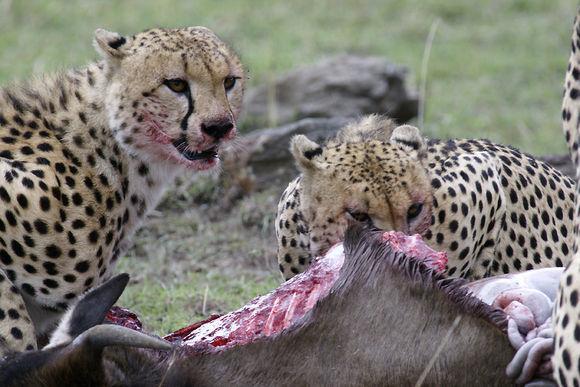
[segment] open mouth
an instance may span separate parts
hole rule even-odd
[[[174,140],[173,144],[176,150],[185,158],[190,161],[201,160],[210,160],[218,157],[217,151],[218,147],[217,145],[207,149],[203,151],[196,152],[187,150],[187,148],[184,144],[182,139],[179,139],[175,141]]]

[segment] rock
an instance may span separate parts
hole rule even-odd
[[[339,118],[315,118],[305,119],[279,127],[256,130],[240,137],[236,147],[225,152],[223,156],[224,164],[222,180],[228,188],[224,197],[234,196],[240,197],[256,189],[258,190],[274,187],[281,192],[285,187],[298,173],[289,149],[290,140],[294,135],[305,134],[315,142],[322,143],[353,119]],[[546,162],[570,177],[574,178],[575,170],[568,155],[545,155],[537,158]]]
[[[220,187],[213,192],[213,199],[208,201],[215,204],[211,209],[207,211],[211,219],[218,219],[226,212],[232,209],[237,202],[242,198],[257,191],[267,190],[277,198],[281,194],[289,182],[299,174],[289,149],[290,139],[297,134],[304,134],[318,143],[322,143],[351,120],[344,118],[320,119],[307,119],[277,128],[271,128],[254,131],[245,136],[241,137],[236,147],[225,151],[223,155],[223,173],[210,186]],[[545,155],[537,158],[555,167],[564,174],[574,179],[575,169],[568,155]]]
[[[353,119],[339,118],[316,118],[304,119],[297,122],[279,127],[262,129],[251,132],[241,137],[235,147],[225,151],[223,155],[224,182],[229,181],[229,185],[239,185],[230,183],[240,179],[244,181],[253,180],[252,188],[279,186],[281,193],[286,184],[298,174],[294,161],[289,149],[290,141],[293,136],[299,134],[304,134],[314,141],[322,143]]]
[[[569,156],[570,155],[548,155],[544,156],[537,157],[541,160],[549,164],[564,174],[568,176],[573,179],[575,179],[575,169],[573,164]]]
[[[350,55],[339,55],[322,61],[316,64],[292,71],[274,81],[269,85],[263,85],[249,90],[246,96],[245,113],[245,126],[258,127],[281,125],[309,117],[356,117],[364,114],[377,113],[387,114],[399,122],[405,122],[416,116],[418,111],[418,97],[416,92],[409,90],[406,83],[407,71],[405,67],[395,65],[380,57],[365,57]]]

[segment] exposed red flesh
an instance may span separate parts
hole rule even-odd
[[[249,343],[259,338],[274,335],[287,328],[307,313],[319,299],[325,297],[336,280],[344,260],[343,244],[337,244],[323,256],[315,260],[307,271],[282,284],[278,288],[266,295],[258,297],[238,310],[214,319],[208,319],[177,331],[164,338],[172,341],[182,338],[184,344],[189,346],[195,351],[215,351]],[[383,241],[391,244],[394,250],[403,252],[422,261],[435,270],[443,270],[447,262],[446,253],[437,252],[427,246],[419,235],[410,236],[397,232],[387,232],[383,234]]]
[[[165,336],[164,339],[171,342],[181,340],[190,333],[195,330],[201,326],[222,316],[218,314],[211,314],[208,318],[204,319],[186,327],[180,329],[170,334]]]
[[[117,306],[113,306],[107,314],[106,319],[110,322],[116,325],[120,325],[137,331],[142,331],[142,324],[137,315],[127,309]]]
[[[278,288],[266,295],[258,297],[239,309],[222,316],[213,315],[204,320],[180,329],[164,337],[168,341],[183,341],[194,353],[199,352],[222,350],[237,345],[243,345],[258,339],[276,334],[287,328],[306,314],[318,300],[326,296],[337,278],[344,261],[344,253],[342,244],[337,244],[323,256],[315,260],[307,271],[282,284]],[[419,235],[409,236],[399,232],[384,232],[382,239],[396,251],[404,252],[408,256],[423,261],[427,266],[439,271],[445,269],[448,259],[444,252],[436,252],[425,244]],[[112,323],[140,331],[143,327],[137,316],[126,309],[114,306],[108,313],[107,318]]]
[[[389,242],[393,248],[397,251],[403,252],[410,257],[423,261],[428,266],[438,271],[442,271],[446,268],[448,260],[446,252],[437,252],[426,245],[421,236],[417,234],[410,236],[400,232],[385,232],[383,235],[383,241]]]
[[[260,337],[267,336],[277,333],[286,328],[312,308],[318,299],[325,296],[336,279],[343,262],[344,256],[341,244],[334,247],[321,259],[315,260],[307,272],[297,276],[279,286],[276,290],[266,295],[256,298],[241,308],[202,325],[183,337],[183,344],[205,349],[218,348],[222,349],[250,342]]]

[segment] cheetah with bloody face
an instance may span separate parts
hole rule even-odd
[[[178,29],[154,29],[129,37],[101,30],[95,32],[95,47],[104,59],[81,69],[6,88],[0,92],[0,210],[0,352],[36,349],[38,338],[51,330],[55,321],[78,296],[110,277],[116,260],[129,245],[131,236],[177,174],[214,169],[219,163],[217,153],[221,143],[233,138],[236,132],[235,121],[241,107],[244,73],[238,57],[208,29],[201,27]]]
[[[398,230],[409,234],[420,233],[434,249],[448,251],[449,261],[446,271],[448,275],[475,279],[491,274],[506,273],[550,266],[564,266],[570,259],[573,240],[572,227],[574,194],[574,182],[550,166],[512,148],[481,140],[425,141],[416,128],[409,126],[395,127],[390,121],[373,115],[346,128],[323,147],[302,136],[296,136],[292,142],[291,149],[302,175],[289,184],[279,203],[276,225],[279,266],[286,279],[306,269],[312,257],[318,256],[342,238],[349,220],[363,222],[385,230]]]
[[[560,386],[575,386],[580,385],[580,304],[579,300],[580,284],[580,256],[578,252],[578,248],[580,241],[580,201],[576,200],[575,205],[575,217],[573,227],[575,238],[573,246],[573,259],[562,276],[560,287],[552,319],[554,330],[554,353],[552,360],[554,371],[553,376]],[[580,116],[580,10],[579,8],[574,24],[572,38],[571,53],[565,80],[562,114],[564,132],[572,160],[576,168],[576,180],[580,179],[580,154],[578,147],[580,136],[579,124]]]

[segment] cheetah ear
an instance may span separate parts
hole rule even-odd
[[[319,158],[323,151],[322,147],[318,144],[309,139],[303,135],[295,135],[291,141],[291,152],[297,163],[299,168],[304,172],[315,169],[320,166],[320,162]]]
[[[123,58],[127,55],[127,45],[128,39],[119,34],[102,29],[97,29],[94,33],[94,46],[98,53],[105,59],[109,60],[114,59],[119,60]]]
[[[391,136],[390,141],[391,143],[399,145],[411,151],[416,151],[418,156],[421,157],[424,155],[426,146],[423,138],[419,129],[413,126],[409,125],[403,125],[394,129]]]

